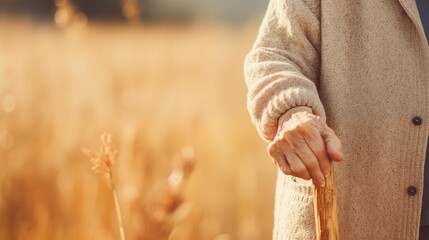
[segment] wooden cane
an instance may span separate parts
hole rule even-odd
[[[314,207],[316,224],[317,236],[317,240],[339,240],[339,228],[338,223],[337,208],[335,187],[334,168],[333,164],[332,164],[328,175],[325,180],[325,187],[314,187],[313,196],[314,194]]]

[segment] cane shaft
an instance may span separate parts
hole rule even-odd
[[[317,240],[339,240],[339,232],[338,221],[337,208],[335,187],[334,168],[332,164],[329,174],[326,178],[324,187],[314,187],[314,204],[316,224],[317,236]]]

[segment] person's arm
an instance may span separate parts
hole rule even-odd
[[[325,120],[325,113],[317,92],[317,87],[320,65],[320,0],[271,0],[252,51],[247,55],[245,63],[245,77],[248,88],[248,108],[252,119],[262,137],[267,140],[271,141],[277,133],[278,121],[281,116],[291,109],[298,106],[305,106],[311,108],[314,114]]]
[[[320,0],[271,0],[252,51],[248,54],[245,64],[245,76],[249,91],[248,96],[248,108],[252,119],[262,137],[270,142],[268,149],[269,154],[275,163],[283,173],[306,179],[313,178],[314,185],[323,186],[325,182],[324,176],[329,172],[330,160],[340,161],[344,158],[341,149],[341,143],[334,131],[327,126],[325,112],[318,94],[317,87],[320,70]]]

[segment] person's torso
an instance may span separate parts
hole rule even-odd
[[[343,141],[346,160],[337,166],[337,181],[340,222],[354,222],[343,226],[341,231],[346,239],[416,239],[423,188],[423,169],[429,125],[429,51],[423,30],[416,22],[419,16],[414,2],[409,0],[339,1],[321,1],[321,43],[321,75],[318,85],[319,93],[327,114],[328,125],[332,127]]]

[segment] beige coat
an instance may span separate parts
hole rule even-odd
[[[423,170],[429,125],[429,49],[416,5],[414,0],[271,0],[253,49],[246,58],[245,75],[249,90],[248,107],[252,119],[262,137],[270,141],[276,133],[279,117],[295,106],[307,106],[324,119],[337,133],[344,145],[345,161],[336,165],[336,174],[341,240],[409,240],[418,238],[423,184]],[[306,181],[279,174],[276,195],[274,239],[293,239],[306,240],[315,238],[311,183]],[[409,186],[416,186],[416,195],[408,194]],[[412,118],[419,115],[422,120],[421,126]]]

